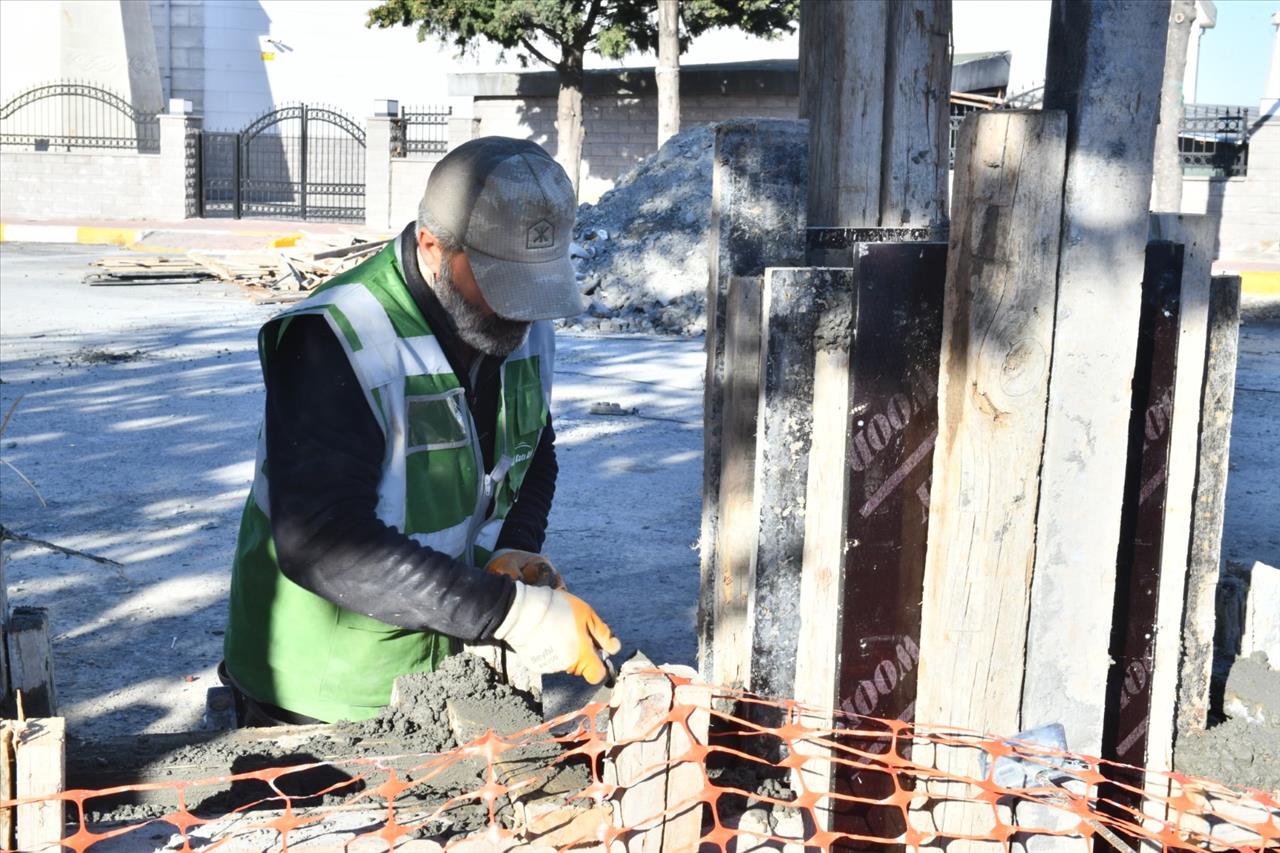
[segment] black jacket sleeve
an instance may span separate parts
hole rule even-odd
[[[507,515],[496,544],[497,549],[509,548],[540,553],[544,544],[548,518],[555,492],[558,469],[555,447],[555,433],[550,419],[543,431],[517,498]]]
[[[265,379],[267,395],[265,421],[272,528],[281,572],[293,582],[341,606],[411,630],[432,630],[466,640],[488,640],[504,618],[514,597],[514,582],[472,567],[419,544],[375,517],[385,441],[343,350],[323,318],[303,316],[289,320]]]

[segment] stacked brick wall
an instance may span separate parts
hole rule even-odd
[[[66,218],[115,219],[157,218],[165,203],[166,186],[162,178],[162,156],[157,154],[87,150],[70,152],[0,151],[0,172],[3,176],[3,188],[0,192],[0,220],[24,219],[43,220]]]

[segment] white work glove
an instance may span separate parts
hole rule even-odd
[[[536,587],[517,581],[515,599],[506,617],[495,633],[495,639],[505,642],[522,660],[527,667],[539,673],[567,672],[582,677],[591,684],[599,684],[606,677],[606,668],[598,649],[607,654],[614,654],[621,650],[621,643],[612,635],[608,626],[587,603],[570,593],[545,587]]]

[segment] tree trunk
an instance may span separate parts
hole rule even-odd
[[[561,81],[558,95],[557,112],[557,148],[556,159],[566,171],[577,195],[580,185],[580,167],[583,142],[585,134],[583,123],[583,55],[580,50],[572,53],[566,48],[565,65],[561,70]]]
[[[679,0],[658,0],[659,45],[656,75],[658,106],[658,147],[662,146],[669,138],[679,132],[680,120],[679,81]]]
[[[1154,183],[1152,205],[1153,211],[1180,212],[1182,192],[1182,171],[1178,140],[1184,113],[1182,97],[1187,50],[1193,22],[1196,14],[1195,0],[1173,0],[1170,10],[1160,107],[1160,118],[1157,126],[1154,156]]]

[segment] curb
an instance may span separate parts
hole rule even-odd
[[[1241,278],[1241,292],[1246,295],[1257,296],[1280,296],[1280,271],[1241,271],[1239,274]]]
[[[0,243],[12,242],[108,245],[149,252],[185,253],[186,248],[136,245],[153,233],[162,233],[153,229],[65,225],[23,224],[0,224]],[[260,237],[265,238],[263,249],[286,248],[295,245],[306,236],[301,232],[282,234],[278,232],[190,230],[181,233]]]
[[[6,225],[0,222],[0,242],[65,243],[126,246],[140,241],[148,232],[143,229],[96,227],[65,225],[18,224]]]

